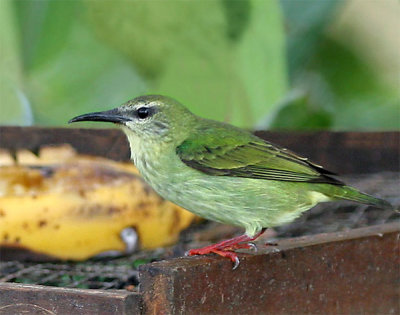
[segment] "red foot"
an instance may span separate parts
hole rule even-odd
[[[262,229],[260,232],[253,237],[250,237],[244,234],[237,237],[220,242],[216,244],[210,245],[202,248],[189,250],[187,253],[188,256],[199,255],[203,255],[211,253],[214,253],[223,257],[229,258],[234,264],[233,270],[237,268],[240,262],[237,254],[232,251],[238,249],[256,249],[254,244],[249,242],[253,241],[265,232],[266,229]]]

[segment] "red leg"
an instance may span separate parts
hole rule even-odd
[[[232,250],[244,248],[248,249],[256,247],[255,245],[247,242],[253,241],[265,232],[266,229],[262,229],[260,232],[253,237],[250,237],[244,234],[218,243],[201,248],[197,249],[192,249],[187,252],[187,256],[198,255],[203,255],[211,253],[214,253],[227,258],[231,259],[234,264],[234,269],[236,269],[239,264],[239,260],[237,255]]]

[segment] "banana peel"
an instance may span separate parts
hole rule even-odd
[[[78,155],[70,146],[41,148],[38,156],[26,150],[16,152],[16,160],[7,157],[7,152],[0,152],[0,203],[0,248],[20,248],[64,260],[84,260],[102,253],[110,251],[124,253],[132,251],[136,247],[126,243],[122,231],[136,231],[142,249],[150,249],[172,244],[177,241],[180,232],[187,227],[196,219],[195,215],[160,197],[145,183],[132,163],[120,163],[102,158]]]

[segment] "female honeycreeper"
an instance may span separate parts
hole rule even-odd
[[[126,134],[130,145],[132,160],[146,181],[163,197],[204,218],[227,224],[243,227],[246,234],[203,248],[189,250],[188,255],[199,255],[213,253],[230,258],[234,263],[234,269],[238,266],[239,260],[234,250],[240,248],[251,248],[252,244],[248,242],[256,239],[267,228],[281,225],[291,221],[320,202],[339,200],[348,200],[385,208],[392,207],[388,202],[363,193],[332,177],[333,173],[288,150],[266,141],[246,131],[224,123],[201,118],[193,114],[178,102],[168,97],[156,95],[148,95],[135,98],[112,110],[86,114],[73,118],[69,122],[88,121],[104,121],[118,124]]]

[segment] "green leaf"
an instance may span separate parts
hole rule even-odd
[[[227,0],[221,0],[226,17],[227,23],[226,31],[226,35],[234,42],[239,40],[246,29],[250,21],[251,13],[251,2],[248,0],[235,1]]]
[[[76,21],[76,16],[79,0],[72,1],[48,0],[42,0],[40,1],[15,1],[16,11],[19,25],[24,64],[25,68],[29,69],[37,67],[50,61],[64,46],[68,39],[71,27]]]
[[[297,130],[319,130],[329,128],[332,124],[332,113],[325,109],[314,105],[310,100],[310,96],[302,94],[293,99],[287,100],[287,103],[283,103],[281,107],[274,117],[273,122],[269,126],[270,129]]]
[[[136,1],[132,2],[120,1],[107,2],[86,1],[89,18],[99,36],[114,48],[125,54],[148,80],[151,93],[165,94],[178,99],[199,115],[219,120],[229,121],[237,125],[251,127],[261,115],[265,113],[284,95],[287,85],[283,27],[278,1],[253,0],[229,2],[225,0],[215,1]]]
[[[400,120],[399,91],[380,81],[379,77],[369,66],[350,50],[332,39],[324,39],[321,44],[313,62],[312,67],[320,70],[321,74],[329,85],[336,97],[334,113],[334,121],[333,128],[338,129],[380,129],[382,130],[399,129],[400,125]],[[332,60],[336,61],[334,64]]]
[[[32,100],[36,122],[43,125],[66,125],[69,118],[82,113],[108,109],[119,105],[123,102],[145,91],[145,86],[143,82],[134,71],[127,61],[116,52],[98,42],[84,24],[80,21],[75,21],[71,33],[63,49],[48,62],[40,67],[29,71],[27,78],[27,85],[30,99]]]
[[[338,10],[339,6],[342,2],[337,0],[311,1],[307,0],[280,0],[285,20],[287,40],[287,52],[288,66],[291,79],[295,79],[294,75],[299,71],[302,71],[307,63],[312,60],[315,50],[318,49],[319,40],[326,30],[326,28],[332,21],[335,14]]]
[[[237,87],[235,100],[236,110],[233,122],[245,127],[252,127],[267,113],[273,110],[278,103],[286,94],[288,87],[287,69],[285,49],[285,40],[282,16],[280,10],[279,3],[275,1],[252,0],[251,22],[247,30],[243,35],[243,39],[237,44],[236,55],[233,61],[237,72],[242,85]]]
[[[185,1],[126,1],[122,0],[108,1],[100,1],[84,0],[87,10],[87,16],[99,38],[110,46],[122,52],[127,58],[133,62],[142,75],[150,79],[158,78],[169,60],[171,53],[184,47],[189,47],[193,50],[202,51],[218,43],[225,34],[226,23],[219,0],[206,2],[189,0]]]
[[[1,104],[0,119],[0,124],[11,125],[28,125],[32,123],[32,117],[29,104],[26,100],[21,87],[21,65],[19,55],[18,39],[14,19],[12,3],[8,0],[2,0],[0,3],[0,64],[0,100]]]
[[[344,25],[332,35],[332,24],[336,24],[332,17],[339,16],[342,2],[336,0],[322,1],[299,1],[281,0],[285,16],[288,33],[288,60],[292,85],[292,92],[300,93],[300,98],[296,99],[289,94],[280,104],[277,109],[264,118],[260,127],[293,129],[328,128],[344,130],[366,130],[370,129],[381,130],[399,129],[400,125],[399,91],[383,80],[385,68],[372,65],[360,52],[363,48],[359,45],[372,40],[369,33],[358,34],[359,38],[354,43],[349,39]],[[382,59],[380,52],[384,48],[371,51],[375,59]],[[352,17],[347,17],[350,22]]]

